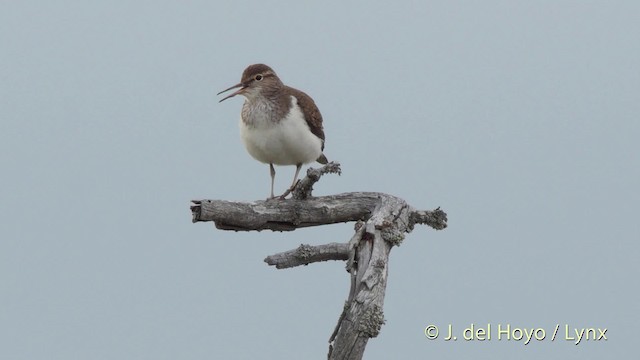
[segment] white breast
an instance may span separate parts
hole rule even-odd
[[[255,159],[264,163],[271,163],[277,165],[293,165],[310,163],[314,161],[321,155],[322,140],[312,133],[302,114],[301,110],[297,104],[296,99],[292,96],[292,104],[291,109],[284,119],[278,122],[273,122],[265,117],[255,116],[253,126],[247,126],[241,119],[240,124],[241,137],[248,152]]]

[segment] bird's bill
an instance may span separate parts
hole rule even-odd
[[[237,88],[241,88],[220,100],[218,101],[221,102],[235,96],[239,94],[246,88],[242,83],[239,83],[235,85],[218,93],[217,95],[219,95],[228,91]]]

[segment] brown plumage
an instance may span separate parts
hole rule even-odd
[[[271,197],[273,197],[273,187],[275,172],[273,165],[296,165],[296,171],[292,185],[281,197],[291,192],[297,183],[297,178],[302,164],[314,161],[324,164],[329,162],[323,153],[325,137],[322,118],[321,114],[312,98],[302,91],[284,85],[273,70],[269,66],[262,64],[254,64],[245,69],[241,78],[241,82],[219,93],[240,87],[240,89],[225,97],[221,101],[240,94],[246,98],[241,114],[241,136],[250,155],[259,161],[270,164],[272,182]]]

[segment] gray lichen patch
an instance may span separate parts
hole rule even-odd
[[[295,253],[296,258],[303,260],[309,259],[312,255],[313,253],[313,249],[310,245],[306,244],[301,244],[296,250],[296,255]]]
[[[383,312],[381,307],[377,305],[371,305],[364,313],[358,326],[358,330],[366,335],[370,338],[377,337],[381,330],[382,325],[385,323]]]
[[[399,246],[403,241],[405,237],[404,233],[398,230],[399,229],[395,226],[389,226],[381,229],[381,234],[384,240],[390,243],[395,246]]]

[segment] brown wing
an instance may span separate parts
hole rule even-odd
[[[303,113],[309,115],[306,119],[309,127],[312,133],[322,140],[322,151],[324,148],[325,135],[323,129],[323,123],[321,114],[319,110],[315,104],[312,98],[305,93],[299,90],[288,87],[289,91],[297,98],[298,105],[302,108]]]

